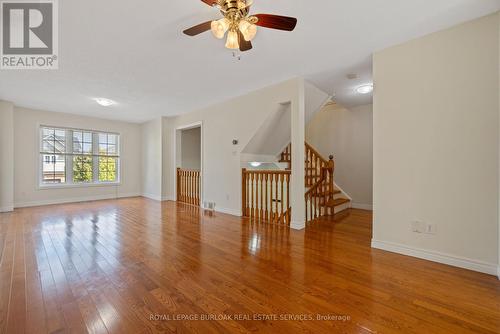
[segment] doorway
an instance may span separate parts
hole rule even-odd
[[[202,123],[197,123],[177,128],[175,137],[176,141],[176,152],[175,156],[176,162],[176,201],[192,205],[199,206],[202,201],[202,167],[203,163],[202,158]]]

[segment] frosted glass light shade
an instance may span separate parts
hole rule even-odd
[[[214,36],[219,39],[222,39],[224,36],[229,27],[229,22],[226,18],[222,18],[222,19],[216,21],[212,21],[211,26],[211,30]]]
[[[241,20],[239,23],[239,28],[242,33],[244,38],[246,41],[250,41],[255,37],[257,30],[257,26],[245,20]]]
[[[239,49],[238,35],[236,31],[232,30],[228,32],[228,34],[226,44],[226,48],[231,49]]]

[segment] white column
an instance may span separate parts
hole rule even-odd
[[[12,103],[3,101],[0,101],[0,212],[8,212],[13,210],[14,206],[14,107]]]
[[[292,210],[291,228],[299,230],[305,228],[305,202],[304,198],[305,192],[305,151],[304,147],[305,143],[305,96],[304,80],[300,78],[297,81],[297,92],[291,102],[291,138],[292,150],[291,169],[292,171],[290,185],[290,202]]]

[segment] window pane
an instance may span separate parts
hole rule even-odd
[[[43,140],[42,143],[42,152],[53,153],[54,151],[54,142],[52,141],[47,140]]]
[[[66,143],[65,145],[66,139],[66,134],[65,130],[61,130],[57,129],[54,132],[54,139],[53,137],[54,143],[54,148],[56,153],[65,153],[66,151]]]
[[[117,168],[117,158],[113,158],[101,157],[99,159],[99,181],[102,182],[115,182],[117,179],[117,174],[116,176]]]
[[[117,143],[117,135],[111,134],[109,134],[108,137],[108,144],[111,144],[116,145]]]
[[[101,144],[100,142],[99,147],[99,154],[102,155],[106,155],[107,153],[107,145],[105,144]]]
[[[82,137],[82,132],[77,131],[73,131],[73,141],[76,142],[82,142],[83,136]]]
[[[90,143],[84,143],[83,146],[83,153],[86,154],[92,154],[92,144]]]
[[[54,129],[44,128],[42,130],[42,138],[45,139],[46,137],[53,136],[54,134]]]
[[[92,157],[86,156],[73,156],[73,182],[77,183],[86,182],[93,182],[92,172],[93,174],[92,167]]]
[[[41,148],[42,152],[53,153],[65,153],[65,130],[59,130],[46,128],[42,128],[42,141]]]
[[[116,149],[116,145],[108,145],[108,155],[116,155],[117,153]]]
[[[79,142],[75,142],[74,140],[73,145],[73,153],[82,153],[82,144]]]
[[[42,155],[42,183],[65,183],[65,160],[64,156],[58,155]]]
[[[83,135],[83,141],[86,143],[92,143],[92,133],[90,132],[84,132]]]
[[[98,139],[100,144],[103,143],[103,144],[107,144],[107,134],[105,134],[99,133],[99,139]]]

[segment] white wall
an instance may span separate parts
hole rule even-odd
[[[139,125],[130,123],[79,116],[71,114],[34,110],[14,107],[14,164],[15,168],[14,187],[14,199],[16,207],[94,199],[99,199],[140,195],[141,189],[141,133]],[[115,132],[120,133],[121,147],[121,184],[117,186],[111,185],[101,185],[97,186],[49,189],[38,189],[39,132],[39,125],[56,126]]]
[[[373,177],[373,157],[372,104],[348,109],[334,105],[325,106],[322,110],[316,113],[306,128],[306,141],[315,148],[326,160],[330,154],[334,155],[335,166],[334,181],[353,199],[353,206],[370,210],[372,205]]]
[[[200,170],[201,166],[201,127],[196,127],[196,128],[181,130],[181,168],[187,169]]]
[[[168,189],[164,195],[168,198],[173,198],[175,193],[175,158],[173,160],[175,128],[202,121],[203,126],[203,197],[205,201],[215,202],[218,210],[238,215],[241,211],[241,179],[240,156],[241,151],[270,114],[280,107],[280,103],[291,101],[293,106],[298,107],[298,84],[301,80],[293,79],[282,83],[262,89],[240,97],[187,114],[166,119],[164,123],[165,146],[163,152],[167,156],[172,157],[164,166],[164,174],[169,178],[163,183]],[[233,139],[239,140],[239,144],[235,146],[231,143]],[[303,191],[301,195],[303,203]]]
[[[498,258],[499,130],[499,15],[495,14],[378,52],[374,56],[374,78],[375,82],[374,103],[374,217],[373,246],[495,274]],[[436,235],[420,234],[411,231],[410,224],[414,219],[436,224]]]
[[[142,135],[142,192],[143,196],[157,200],[162,200],[162,185],[163,151],[163,139],[162,137],[163,121],[162,117],[145,123],[141,125]]]
[[[0,101],[0,212],[12,211],[14,207],[14,125],[13,104],[9,102]]]

